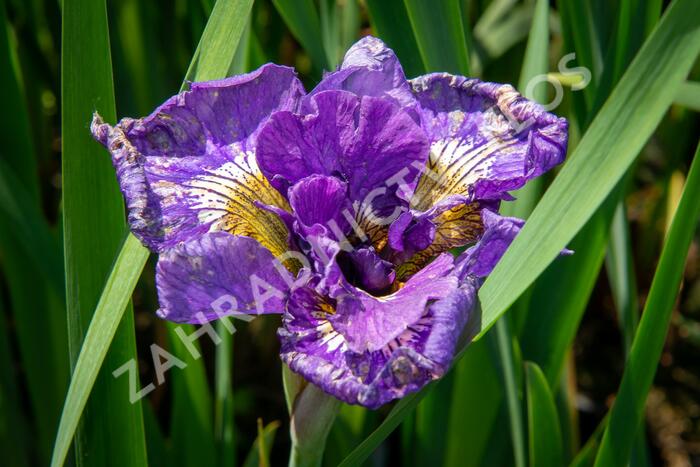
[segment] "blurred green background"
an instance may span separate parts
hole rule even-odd
[[[630,465],[700,465],[700,252],[695,217],[689,214],[674,225],[692,241],[671,243],[671,222],[685,188],[688,214],[700,200],[685,182],[699,137],[700,69],[693,43],[700,25],[697,0],[666,2],[650,0],[525,1],[511,0],[313,0],[285,1],[189,0],[107,0],[36,0],[0,0],[0,292],[0,462],[5,466],[49,465],[75,358],[126,230],[107,153],[88,138],[92,110],[100,110],[113,124],[111,86],[117,117],[141,117],[181,89],[183,79],[240,73],[270,62],[294,66],[308,90],[341,61],[345,50],[362,35],[376,34],[397,52],[408,78],[430,71],[447,71],[515,85],[523,93],[530,79],[547,73],[551,82],[535,87],[532,97],[546,104],[555,97],[555,82],[564,90],[564,100],[553,112],[571,119],[570,155],[600,114],[609,121],[649,122],[636,139],[625,132],[620,143],[642,148],[608,194],[568,245],[577,252],[571,257],[553,261],[492,329],[470,347],[449,375],[429,388],[415,409],[401,412],[397,430],[381,431],[354,458],[345,458],[382,423],[392,407],[372,411],[344,405],[328,440],[324,464],[412,465],[593,465],[609,465],[598,449],[622,377],[630,349],[654,279],[659,281],[657,294],[668,306],[650,301],[649,328],[666,338],[658,358],[649,335],[640,336],[635,363],[655,374],[639,424],[614,425],[631,436]],[[268,316],[237,325],[238,332],[219,346],[200,338],[203,359],[192,360],[176,337],[175,327],[155,317],[154,257],[149,259],[133,293],[133,315],[128,307],[78,429],[78,441],[66,459],[69,465],[285,465],[290,445],[276,330],[280,318]],[[128,375],[114,378],[111,373],[135,354],[142,387],[156,380],[150,348],[155,342],[189,364],[184,370],[173,368],[141,404],[128,404]],[[519,201],[505,205],[503,210],[526,218],[556,175],[552,174],[519,193]],[[648,388],[632,379],[630,398],[644,403]],[[600,188],[584,173],[580,179],[582,199]],[[663,62],[667,56],[682,60],[683,77],[669,77],[676,64]],[[671,271],[656,269],[666,240]],[[657,39],[637,57],[640,67],[629,66],[652,32]],[[592,80],[582,90],[574,90],[585,77],[573,67],[588,69]],[[558,62],[573,51],[576,55],[563,74]],[[664,28],[658,25],[662,13],[673,9]],[[668,103],[653,102],[659,89]]]

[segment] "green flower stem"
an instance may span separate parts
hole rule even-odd
[[[307,382],[300,376],[292,372],[285,364],[283,370],[283,377],[286,400],[290,416],[290,433],[292,444],[289,462],[289,467],[321,467],[327,437],[339,411],[341,402],[324,392],[313,384]]]

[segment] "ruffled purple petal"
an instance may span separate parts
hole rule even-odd
[[[468,278],[461,281],[460,286],[443,299],[436,302],[431,305],[424,321],[430,324],[431,331],[425,338],[422,352],[424,356],[437,364],[441,368],[445,370],[449,368],[465,337],[465,327],[470,318],[477,300],[477,287],[475,281]]]
[[[412,203],[412,208],[425,211],[444,197],[457,194],[477,199],[508,199],[508,191],[522,187],[526,181],[538,176],[564,160],[567,144],[567,120],[546,112],[541,106],[520,96],[510,85],[502,85],[441,73],[423,75],[410,82],[419,104],[421,125],[431,142],[431,154],[427,168],[432,171],[430,177],[424,176],[415,193],[422,199]]]
[[[453,267],[452,257],[446,254],[439,257],[429,265],[411,278],[403,288],[391,295],[378,298],[358,290],[338,298],[337,313],[328,319],[337,331],[344,336],[349,348],[358,353],[380,350],[395,339],[411,324],[417,321],[424,313],[428,301],[444,298],[458,286],[456,277],[449,275]]]
[[[279,112],[273,115],[261,131],[258,140],[257,160],[263,172],[276,188],[284,193],[288,187],[302,179],[313,174],[335,176],[348,183],[348,196],[351,201],[370,202],[374,205],[381,205],[386,210],[400,203],[397,192],[400,187],[402,192],[412,190],[427,155],[427,142],[421,130],[409,115],[391,100],[374,97],[361,97],[345,91],[324,91],[313,96],[311,100],[313,112],[303,116],[290,112]],[[404,180],[396,179],[397,173]]]
[[[284,311],[289,278],[283,277],[284,267],[277,263],[271,253],[252,238],[235,236],[225,232],[212,232],[181,244],[160,254],[156,271],[156,280],[160,305],[159,316],[171,321],[187,323],[202,323],[229,315],[244,313],[280,313]]]
[[[346,53],[343,61],[338,70],[325,75],[323,79],[309,95],[303,99],[302,106],[307,112],[311,112],[311,96],[326,90],[345,90],[360,96],[388,97],[405,109],[415,106],[416,102],[398,59],[392,50],[382,41],[376,37],[366,36],[354,44]]]
[[[390,247],[398,252],[406,253],[408,257],[418,251],[426,249],[433,243],[436,231],[436,227],[429,217],[419,217],[408,211],[401,214],[390,226],[388,236],[388,242]]]
[[[283,321],[283,326],[278,332],[281,342],[281,356],[291,369],[336,397],[346,402],[376,408],[390,401],[420,389],[429,382],[442,376],[449,368],[475,301],[475,289],[470,279],[460,285],[453,271],[451,255],[442,255],[406,283],[403,288],[391,295],[383,297],[373,297],[356,289],[346,289],[346,293],[333,299],[311,287],[303,287],[292,292]]]
[[[320,175],[312,175],[299,181],[290,188],[288,192],[289,201],[298,225],[298,232],[304,236],[311,235],[333,235],[339,242],[349,229],[348,216],[352,216],[350,203],[347,198],[347,184],[335,177]]]
[[[237,234],[253,236],[275,252],[286,249],[286,228],[275,216],[261,211],[255,205],[256,201],[285,208],[287,203],[269,184],[259,171],[253,152],[260,127],[274,111],[295,110],[304,91],[292,69],[274,65],[266,65],[254,72],[218,81],[191,84],[191,90],[172,97],[147,117],[139,120],[125,119],[114,127],[105,124],[97,114],[91,127],[94,137],[109,149],[127,207],[130,228],[145,245],[155,251],[163,250],[212,230],[225,230]]]
[[[525,221],[512,217],[504,217],[484,208],[482,212],[484,232],[479,241],[460,255],[456,261],[458,274],[462,279],[468,275],[480,278],[486,277],[494,268],[523,226]]]

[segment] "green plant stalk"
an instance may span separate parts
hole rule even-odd
[[[700,214],[700,205],[697,201],[700,197],[700,144],[694,157],[680,201],[665,242],[640,323],[632,345],[618,393],[614,404],[611,410],[610,421],[604,435],[596,460],[595,466],[621,466],[626,464],[630,455],[635,434],[642,419],[645,400],[651,385],[662,350],[669,324],[671,315],[681,281],[688,249]]]
[[[289,461],[289,467],[321,467],[326,440],[340,408],[340,401],[324,392],[316,386],[304,380],[301,376],[294,373],[284,364],[282,369],[285,397],[290,416],[290,432],[292,444]]]

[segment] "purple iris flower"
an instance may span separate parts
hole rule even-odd
[[[109,150],[126,203],[131,230],[147,247],[159,254],[156,275],[160,306],[159,316],[177,322],[201,323],[232,313],[281,313],[281,359],[294,371],[340,400],[373,408],[417,390],[447,372],[456,352],[468,341],[465,330],[475,308],[477,290],[519,230],[523,221],[497,215],[500,200],[511,199],[509,193],[563,161],[567,143],[567,122],[521,96],[511,87],[443,73],[428,74],[408,81],[394,53],[375,37],[365,37],[350,48],[338,70],[326,74],[317,87],[307,94],[291,68],[269,64],[247,74],[216,81],[191,84],[190,90],[172,97],[145,119],[125,119],[112,128],[95,115],[92,134]],[[455,259],[450,249],[469,247]]]

